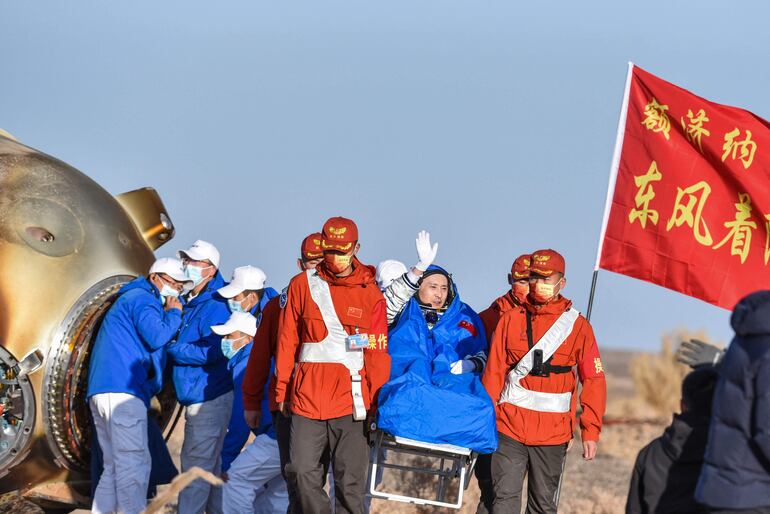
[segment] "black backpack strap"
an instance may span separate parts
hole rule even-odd
[[[526,329],[528,344],[528,348],[531,350],[534,346],[532,330],[532,316],[529,310],[525,310],[526,318]]]
[[[551,363],[552,357],[543,366],[543,371],[546,373],[562,374],[572,372],[573,367],[569,366],[560,366],[552,365]]]
[[[551,364],[553,356],[540,366],[536,366],[530,373],[536,376],[547,376],[551,373],[558,374],[562,374],[572,372],[572,366],[556,366]],[[526,318],[526,328],[528,344],[528,348],[531,350],[534,346],[532,325],[532,316],[529,310],[525,310]]]

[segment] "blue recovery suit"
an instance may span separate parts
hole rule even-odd
[[[141,399],[149,407],[150,399],[162,389],[164,368],[166,363],[166,345],[176,334],[181,324],[182,313],[177,309],[163,310],[163,300],[157,288],[144,277],[139,277],[121,287],[117,299],[102,322],[91,356],[87,397],[102,393],[128,393]],[[177,473],[159,426],[150,415],[148,419],[148,440],[152,461],[148,497],[154,495],[155,485],[169,483]],[[96,489],[103,470],[103,457],[95,429],[92,428],[91,458],[92,497]]]
[[[254,342],[250,342],[238,351],[228,362],[228,369],[232,375],[234,390],[233,407],[227,433],[224,440],[222,454],[222,471],[226,472],[232,463],[239,454],[247,441],[250,432],[257,436],[266,433],[271,439],[276,439],[275,433],[272,422],[272,417],[269,407],[269,381],[266,383],[261,408],[260,424],[255,430],[250,430],[245,421],[242,388],[248,360]],[[279,294],[272,288],[266,288],[258,305],[250,311],[261,322],[261,313],[268,301]],[[274,373],[274,359],[271,363],[271,374]]]
[[[87,394],[87,398],[102,393],[127,393],[141,399],[149,408],[151,398],[161,390],[166,359],[167,345],[177,333],[182,322],[182,312],[177,309],[163,310],[163,300],[157,288],[144,277],[139,277],[124,285],[119,291],[117,299],[105,316],[96,338],[90,360]]]
[[[211,326],[223,324],[229,319],[230,313],[226,300],[217,294],[217,290],[226,284],[218,270],[215,276],[201,293],[186,303],[182,317],[182,325],[175,341],[167,347],[167,353],[173,365],[173,379],[178,400],[181,405],[187,406],[212,400],[232,390],[232,379],[227,367],[228,360],[221,351],[221,337],[212,332]]]
[[[460,300],[456,287],[452,284],[454,296],[449,306],[431,330],[415,297],[408,302],[389,335],[388,347],[391,358],[391,378],[379,392],[378,427],[390,434],[431,443],[449,444],[469,448],[480,453],[491,453],[498,447],[494,405],[481,383],[479,371],[457,375],[450,374],[450,366],[454,362],[486,350],[487,344],[483,325],[478,315]]]

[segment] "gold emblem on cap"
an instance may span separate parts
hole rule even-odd
[[[533,258],[536,262],[541,263],[548,262],[546,261],[550,260],[551,256],[547,255],[537,255],[537,254],[533,256]]]
[[[329,227],[329,231],[331,235],[341,238],[346,232],[347,231],[347,227],[336,228],[334,227]]]
[[[322,241],[322,249],[334,249],[342,251],[347,251],[353,246],[353,242],[347,242],[349,243],[343,245],[339,244],[329,244],[325,241]]]

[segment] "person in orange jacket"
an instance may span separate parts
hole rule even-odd
[[[387,352],[387,328],[385,300],[375,282],[375,269],[360,262],[355,255],[359,250],[357,225],[351,220],[336,216],[325,223],[322,232],[323,261],[317,268],[295,276],[282,298],[276,361],[276,399],[281,410],[292,412],[290,455],[287,473],[297,490],[302,511],[306,514],[331,513],[330,499],[324,490],[324,454],[330,451],[334,478],[336,514],[363,514],[368,462],[367,420],[373,417],[379,391],[390,375],[390,358]]]
[[[512,264],[511,271],[508,275],[508,282],[511,286],[509,291],[492,302],[490,306],[479,314],[484,325],[488,342],[491,342],[492,335],[502,315],[510,310],[522,308],[529,293],[529,271],[531,254],[523,254],[516,258]]]
[[[270,412],[272,413],[273,424],[279,449],[281,472],[286,481],[289,498],[288,513],[297,513],[301,512],[296,491],[291,482],[286,479],[285,467],[289,460],[291,417],[282,415],[278,411],[278,403],[276,399],[276,385],[275,374],[271,373],[273,360],[276,356],[281,297],[287,293],[285,288],[283,294],[270,300],[262,311],[259,326],[248,361],[243,384],[244,418],[251,429],[259,426],[266,385],[270,381],[267,392]],[[313,269],[322,261],[321,234],[317,232],[307,236],[302,242],[300,258],[297,259],[297,264],[301,272]]]
[[[524,476],[528,475],[527,513],[555,513],[558,501],[558,491],[567,449],[572,440],[576,406],[576,373],[582,384],[580,425],[584,460],[591,460],[595,457],[606,403],[606,384],[601,360],[591,324],[572,307],[572,303],[560,294],[566,284],[564,258],[554,250],[540,250],[532,254],[530,273],[530,292],[523,310],[512,310],[502,316],[494,333],[482,382],[496,405],[499,448],[492,456],[491,468],[494,492],[493,513],[520,512]]]
[[[491,342],[494,331],[501,317],[507,312],[514,309],[522,309],[529,293],[529,283],[531,254],[523,254],[516,258],[513,263],[508,278],[510,289],[503,295],[494,300],[490,306],[478,314],[484,325],[487,342]],[[491,454],[483,454],[478,457],[474,471],[480,491],[480,496],[476,514],[486,514],[491,512],[494,499],[494,493],[491,474]]]

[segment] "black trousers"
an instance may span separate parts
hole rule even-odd
[[[294,481],[302,514],[331,514],[330,500],[324,489],[327,466],[324,462],[326,455],[330,455],[334,479],[335,495],[335,514],[364,514],[364,503],[369,457],[369,450],[364,421],[354,421],[352,415],[328,420],[315,420],[294,414],[291,422],[290,461],[286,468],[289,481]]]
[[[492,507],[494,499],[494,490],[492,481],[491,466],[492,454],[480,454],[477,459],[475,469],[475,474],[480,492],[480,498],[477,507],[476,514],[488,514],[492,512]]]
[[[291,416],[283,416],[279,411],[273,411],[272,416],[276,439],[279,449],[281,473],[286,483],[289,500],[289,504],[287,510],[287,514],[301,514],[301,510],[295,485],[293,480],[288,480],[286,472],[286,466],[290,459],[290,440],[292,420]]]
[[[739,509],[735,510],[727,509],[716,509],[708,510],[709,514],[770,514],[770,506],[766,507],[761,507],[749,509]]]
[[[498,450],[492,455],[491,464],[492,479],[495,498],[493,502],[492,514],[502,514],[519,513],[521,509],[522,493],[525,475],[528,476],[527,514],[553,514],[557,512],[555,497],[563,469],[567,444],[552,446],[528,446],[500,433]]]

